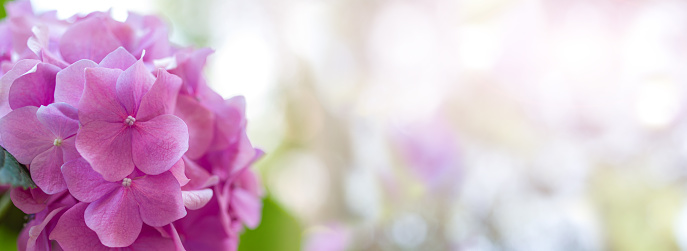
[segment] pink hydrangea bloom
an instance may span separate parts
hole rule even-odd
[[[61,168],[71,194],[80,201],[90,203],[85,211],[85,220],[88,227],[96,232],[103,245],[111,247],[123,247],[131,245],[138,237],[144,222],[150,226],[160,227],[186,216],[181,193],[181,189],[177,181],[169,171],[158,175],[145,175],[139,172],[135,172],[119,181],[111,182],[103,179],[101,175],[95,172],[84,159],[77,159],[66,164]]]
[[[21,163],[30,165],[30,172],[35,184],[48,194],[52,194],[63,191],[67,188],[61,173],[60,168],[64,162],[78,158],[79,154],[75,147],[75,136],[79,128],[76,108],[64,103],[54,103],[47,106],[36,107],[32,106],[27,106],[14,110],[0,119],[0,136],[3,140],[1,145],[14,156]]]
[[[34,189],[11,188],[11,199],[16,206],[34,217],[27,224],[18,241],[19,250],[142,250],[235,250],[244,225],[254,229],[260,222],[262,190],[257,176],[249,167],[264,153],[253,147],[246,133],[245,99],[239,96],[225,100],[208,86],[202,72],[211,49],[178,48],[169,43],[167,26],[158,18],[130,13],[125,23],[112,19],[109,13],[97,12],[60,21],[53,11],[35,16],[28,1],[18,1],[7,4],[8,18],[0,23],[0,145],[28,168],[32,179],[39,186]]]
[[[76,138],[76,146],[81,154],[107,181],[119,181],[134,171],[134,165],[144,173],[154,175],[167,171],[179,160],[188,148],[188,128],[182,120],[171,114],[175,106],[175,99],[181,84],[179,78],[162,70],[158,70],[157,80],[145,67],[142,61],[138,61],[124,71],[107,68],[86,68],[84,93],[79,103],[79,118],[82,126]]]
[[[103,245],[100,241],[97,234],[88,227],[84,219],[89,204],[81,202],[70,208],[62,215],[49,236],[50,240],[56,240],[63,250],[91,250],[95,251],[124,250],[174,250],[174,244],[172,239],[163,237],[158,231],[151,227],[144,225],[135,241],[129,246],[125,248],[113,248]]]

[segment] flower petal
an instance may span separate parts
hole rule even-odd
[[[202,105],[191,96],[185,95],[178,95],[176,109],[174,114],[183,120],[188,125],[189,131],[189,149],[186,154],[190,159],[196,159],[205,154],[213,140],[214,134],[214,124],[215,116],[213,112]]]
[[[159,69],[157,73],[157,78],[149,91],[142,97],[140,107],[136,117],[138,121],[146,121],[163,114],[171,114],[174,112],[178,93],[181,86],[181,80],[178,76],[173,75],[162,69]]]
[[[63,191],[68,188],[62,175],[61,169],[60,169],[63,163],[63,155],[61,147],[52,147],[52,148],[36,156],[31,163],[30,170],[31,177],[38,187],[48,194],[54,194]]]
[[[144,225],[144,226],[138,238],[131,246],[131,250],[175,250],[175,245],[174,240],[162,236],[161,233],[154,228],[150,227]],[[182,249],[176,249],[178,251],[185,251]]]
[[[105,56],[116,49],[121,46],[121,43],[108,27],[105,18],[97,15],[93,15],[76,22],[68,28],[62,36],[59,45],[60,52],[63,58],[70,64],[82,59],[88,59],[97,62],[101,61]]]
[[[124,71],[131,66],[137,61],[135,57],[122,47],[120,47],[110,53],[98,64],[100,67],[120,69]]]
[[[56,77],[55,98],[55,102],[64,102],[76,107],[77,107],[83,93],[85,80],[84,70],[87,68],[97,67],[96,63],[87,59],[83,59],[72,64],[57,73]]]
[[[201,189],[203,190],[182,191],[183,202],[185,207],[191,210],[196,210],[201,208],[207,204],[213,195],[213,191],[210,189]]]
[[[175,55],[178,66],[175,68],[170,70],[170,72],[182,78],[184,85],[182,92],[186,94],[195,95],[199,85],[203,84],[202,75],[203,69],[206,63],[207,57],[214,52],[212,49],[206,48],[202,48],[197,50],[190,50],[188,49],[179,51]]]
[[[66,103],[54,103],[47,106],[42,106],[37,110],[36,115],[38,120],[56,136],[62,139],[75,135],[79,128],[78,113],[77,109]]]
[[[51,210],[42,220],[39,224],[30,227],[29,232],[29,236],[27,245],[26,250],[34,250],[36,251],[41,250],[50,251],[49,245],[50,243],[47,235],[46,226],[56,217],[61,218],[57,215],[61,213],[67,208],[67,206],[63,206],[58,208]]]
[[[236,96],[222,102],[214,107],[215,117],[215,130],[214,141],[212,142],[210,150],[216,151],[224,149],[230,146],[234,142],[241,131],[245,129],[246,122],[245,117],[245,98],[241,96]]]
[[[180,187],[177,181],[171,173],[167,172],[159,175],[150,175],[140,179],[133,181],[131,186],[133,194],[140,208],[140,216],[145,223],[151,226],[160,227],[168,224],[185,216],[186,212],[184,206]]]
[[[37,65],[41,61],[30,59],[25,59],[16,63],[13,68],[4,74],[0,79],[0,117],[6,115],[12,110],[9,105],[9,94],[10,88],[14,81]]]
[[[129,115],[136,115],[142,98],[150,89],[155,81],[155,79],[145,66],[142,60],[139,60],[121,74],[117,80],[116,85],[116,90],[117,96],[123,106]]]
[[[169,171],[172,173],[179,183],[181,187],[182,186],[186,185],[190,180],[186,177],[185,172],[185,163],[183,159],[181,159],[171,167]]]
[[[101,175],[94,171],[88,163],[83,158],[79,158],[68,162],[62,165],[61,169],[66,184],[72,196],[74,196],[77,200],[85,202],[92,202],[97,200],[108,194],[113,190],[121,186],[121,185],[113,182],[109,182],[103,179]]]
[[[131,245],[138,237],[142,227],[142,223],[138,208],[136,201],[130,193],[132,191],[123,187],[112,192],[111,194],[92,203],[86,209],[84,215],[86,224],[91,230],[95,231],[102,244],[109,247],[125,247]]]
[[[172,165],[178,161],[188,149],[188,129],[186,125],[182,120],[175,116],[166,114],[154,118],[148,121],[136,122],[132,135],[132,140],[133,160],[137,167],[145,173],[154,175],[162,173],[170,169]]]
[[[36,114],[38,107],[29,106],[16,109],[0,119],[0,137],[2,140],[2,146],[16,158],[19,163],[26,164],[30,164],[34,157],[52,147],[54,142],[55,136],[38,121]]]
[[[123,123],[113,123],[98,121],[94,121],[83,125],[76,137],[76,147],[79,152],[91,165],[95,171],[101,174],[105,180],[112,181],[117,181],[121,180],[131,173],[134,169],[134,162],[132,162],[132,130]],[[142,154],[147,154],[147,152],[143,152]]]
[[[190,180],[184,188],[184,189],[189,190],[193,190],[200,189],[208,187],[206,183],[211,177],[210,173],[205,169],[199,166],[198,164],[191,160],[185,155],[182,159],[185,165],[185,176],[189,178]]]
[[[232,191],[232,197],[230,201],[230,204],[233,211],[244,224],[251,229],[256,227],[259,225],[260,221],[262,206],[261,199],[257,196],[249,192],[242,189],[236,189]]]
[[[19,187],[15,188],[12,188],[10,192],[10,197],[14,205],[25,213],[28,214],[34,214],[39,212],[43,210],[47,207],[47,203],[50,198],[50,196],[44,193],[41,189],[37,188],[31,189],[26,189]]]
[[[76,137],[72,137],[62,141],[62,146],[61,144],[63,155],[63,159],[65,163],[67,162],[81,157],[80,153],[77,150],[75,145],[75,141]]]
[[[96,233],[88,228],[84,220],[84,213],[89,203],[78,203],[66,211],[59,219],[55,227],[49,235],[49,239],[57,241],[62,249],[67,250],[83,250],[106,251],[111,249],[101,244]]]
[[[26,106],[36,106],[47,105],[54,102],[54,95],[56,82],[55,78],[60,69],[53,65],[44,63],[40,63],[35,66],[35,71],[30,71],[14,80],[9,90],[9,104],[12,109],[17,109]]]
[[[79,113],[79,117],[81,124],[86,124],[92,121],[97,120],[112,122],[123,123],[128,115],[120,103],[116,96],[116,88],[117,78],[121,75],[122,71],[118,69],[96,68],[85,68],[85,80],[84,91],[78,106]]]

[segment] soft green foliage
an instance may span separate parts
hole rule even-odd
[[[1,149],[0,154],[0,185],[10,185],[14,187],[20,186],[26,188],[34,188],[36,187],[29,174],[27,168],[23,165],[17,162],[17,160],[8,152],[4,148],[0,148]]]
[[[269,250],[292,251],[296,251],[300,250],[301,244],[301,238],[302,228],[298,222],[275,202],[274,199],[269,196],[265,198],[261,224],[257,229],[247,231],[241,235],[239,250],[251,251],[254,250]]]
[[[9,199],[9,191],[6,191],[4,194],[0,195],[0,203],[1,203],[0,207],[2,207],[0,214],[0,251],[4,251],[17,250],[16,243],[18,234],[26,220],[25,219],[25,214],[13,205]]]

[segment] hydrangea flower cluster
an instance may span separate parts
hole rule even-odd
[[[238,243],[238,236],[244,227],[255,228],[260,221],[262,191],[258,178],[249,166],[264,153],[252,146],[246,135],[245,100],[241,97],[224,99],[208,87],[202,73],[206,59],[213,51],[209,49],[178,48],[169,43],[167,28],[159,18],[130,13],[124,22],[114,20],[109,13],[97,12],[60,21],[53,12],[35,15],[28,0],[6,4],[8,16],[0,25],[0,119],[0,145],[27,167],[36,189],[13,188],[10,192],[13,203],[31,217],[18,239],[19,250],[111,250],[120,248],[136,250],[235,250]]]

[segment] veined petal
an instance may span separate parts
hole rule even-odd
[[[63,159],[65,163],[67,162],[81,157],[80,153],[77,150],[75,144],[76,137],[70,137],[70,138],[62,140],[62,146],[61,144],[63,155]]]
[[[136,122],[132,135],[132,140],[133,160],[137,167],[145,173],[154,175],[162,173],[170,169],[172,165],[176,163],[188,149],[188,129],[186,125],[182,120],[175,116],[166,114],[154,118],[148,121]]]
[[[169,171],[172,173],[179,183],[181,187],[182,186],[186,185],[190,180],[186,177],[185,172],[185,160],[181,159],[171,167]]]
[[[61,140],[76,134],[79,128],[78,113],[77,109],[66,103],[54,103],[47,106],[41,106],[36,113],[37,119],[56,136]]]
[[[9,104],[12,109],[17,109],[26,106],[36,106],[47,105],[54,102],[54,95],[56,82],[55,78],[57,73],[60,69],[53,65],[44,63],[40,63],[35,66],[35,71],[27,73],[15,79],[12,85],[9,89]]]
[[[92,203],[86,209],[84,215],[86,224],[91,230],[95,231],[102,244],[109,247],[125,247],[131,245],[138,237],[142,227],[141,214],[140,216],[136,201],[130,193],[130,189],[122,187],[112,192],[111,194]]]
[[[97,62],[101,61],[105,56],[122,45],[121,43],[108,27],[104,18],[96,15],[94,15],[78,21],[69,27],[62,36],[59,45],[60,52],[65,61],[72,63],[82,59],[88,59]]]
[[[145,223],[151,226],[160,227],[168,224],[185,216],[186,212],[182,198],[181,189],[177,181],[170,172],[166,172],[159,175],[149,175],[137,180],[133,181],[131,187],[135,198],[140,208],[140,216]]]
[[[65,210],[68,206],[64,206],[51,210],[42,220],[39,224],[32,226],[29,230],[29,236],[27,245],[26,250],[45,251],[50,251],[49,246],[46,250],[46,242],[48,246],[49,244],[46,228],[49,223],[57,216]],[[41,241],[37,240],[41,238]]]
[[[15,80],[19,77],[26,73],[39,63],[41,61],[30,59],[25,59],[18,62],[14,65],[12,69],[5,73],[0,79],[0,117],[8,114],[11,110],[9,103],[9,92],[12,85]]]
[[[149,91],[142,97],[140,107],[137,116],[137,121],[146,121],[163,114],[172,114],[175,109],[177,96],[181,85],[181,80],[178,76],[173,75],[162,69],[158,69],[157,78]]]
[[[185,166],[185,176],[190,179],[189,183],[182,188],[188,190],[193,190],[205,188],[210,187],[205,183],[211,178],[211,174],[205,169],[201,167],[196,163],[192,160],[185,156],[181,158],[183,159]]]
[[[132,162],[131,146],[132,130],[123,123],[111,123],[99,121],[95,121],[83,125],[76,137],[76,148],[84,159],[88,161],[96,172],[100,173],[107,181],[117,181],[122,179],[134,171],[134,162]]]
[[[66,211],[59,219],[55,227],[49,235],[49,239],[57,241],[62,248],[67,251],[76,250],[108,251],[112,249],[101,244],[96,233],[87,227],[84,218],[84,213],[89,204],[81,202],[75,205]]]
[[[155,79],[145,66],[142,60],[139,60],[122,73],[117,80],[116,85],[116,90],[117,96],[121,103],[124,107],[128,115],[136,115],[142,98],[150,89],[155,81]]]
[[[118,69],[96,68],[85,68],[85,82],[84,91],[78,106],[80,123],[85,124],[95,120],[122,123],[128,115],[126,111],[119,101],[116,96],[116,88],[117,78],[121,75],[122,71]]]
[[[213,112],[202,105],[191,96],[185,95],[178,95],[176,109],[174,114],[183,120],[188,125],[189,133],[189,149],[186,154],[190,159],[196,159],[205,154],[213,140],[214,134],[214,124],[215,116]]]
[[[131,246],[131,250],[175,250],[175,244],[173,239],[162,237],[161,233],[154,228],[144,225],[144,226],[138,238]],[[182,249],[176,249],[176,251],[185,251]]]
[[[241,96],[236,96],[228,99],[214,107],[215,117],[215,128],[214,141],[212,142],[210,150],[216,151],[224,149],[230,146],[234,142],[235,142],[239,133],[245,129],[246,122],[245,117],[245,98]]]
[[[34,157],[53,146],[55,137],[48,129],[43,126],[37,118],[36,113],[39,107],[27,106],[15,110],[0,119],[0,138],[2,138],[2,146],[16,158],[19,163],[26,164],[30,164]]]
[[[103,179],[101,175],[94,171],[91,167],[82,157],[68,162],[62,165],[61,169],[66,184],[70,192],[77,200],[85,202],[93,202],[105,196],[114,190],[120,187],[122,185],[115,182],[109,182]]]
[[[230,204],[233,211],[244,224],[251,229],[256,227],[259,225],[260,221],[262,206],[261,199],[256,195],[242,189],[236,189],[232,191],[232,197],[230,201]]]
[[[55,102],[65,102],[77,108],[84,90],[85,79],[84,70],[87,68],[91,68],[99,66],[94,62],[87,59],[82,59],[70,65],[57,73],[56,77],[55,98]]]
[[[63,191],[68,188],[62,175],[61,169],[60,169],[63,163],[63,155],[61,147],[53,146],[53,147],[35,157],[31,163],[30,170],[31,177],[38,187],[48,194],[54,194]]]
[[[135,57],[124,48],[120,47],[110,53],[98,64],[100,67],[120,69],[124,71],[131,66],[137,61]]]
[[[44,193],[41,189],[37,188],[31,189],[26,189],[19,187],[15,188],[12,188],[10,192],[10,197],[14,205],[25,213],[28,214],[34,214],[39,212],[43,210],[47,207],[47,203],[50,198],[50,196]]]

